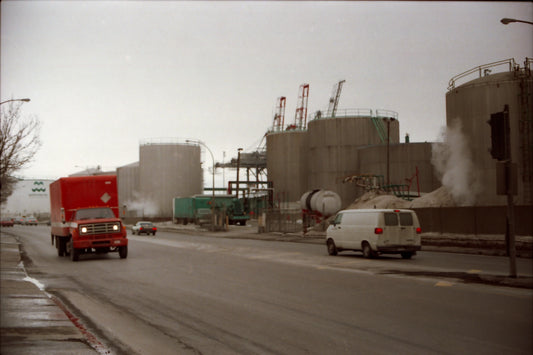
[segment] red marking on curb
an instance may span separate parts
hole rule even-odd
[[[100,354],[104,355],[111,354],[111,351],[106,348],[102,343],[98,341],[96,337],[80,322],[79,318],[75,317],[67,308],[57,297],[50,295],[50,297],[61,309],[69,319],[80,331],[87,340],[91,347],[94,349]]]

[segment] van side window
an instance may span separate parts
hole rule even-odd
[[[387,226],[396,226],[398,225],[398,221],[397,214],[395,213],[384,213],[384,218],[386,227]]]
[[[403,226],[412,226],[413,224],[413,217],[411,213],[400,213],[400,224]]]
[[[337,225],[341,223],[342,218],[343,214],[337,214],[337,215],[334,221],[333,222],[334,225]]]

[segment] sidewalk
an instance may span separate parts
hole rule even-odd
[[[0,354],[4,355],[19,354],[97,354],[98,352],[90,346],[82,331],[78,329],[57,302],[28,278],[21,261],[19,244],[15,237],[1,234],[0,249]]]

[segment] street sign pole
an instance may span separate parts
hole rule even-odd
[[[517,278],[516,261],[515,234],[513,188],[512,189],[513,184],[511,144],[510,124],[509,115],[509,109],[508,105],[505,105],[504,112],[505,142],[507,155],[505,163],[505,183],[507,198],[507,220],[506,218],[507,226],[506,230],[507,236],[506,235],[510,266],[510,272],[509,276],[513,278]]]

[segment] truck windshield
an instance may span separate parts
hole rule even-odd
[[[75,216],[75,220],[96,219],[109,218],[113,218],[115,217],[111,209],[109,208],[91,208],[89,209],[81,209],[77,211]]]

